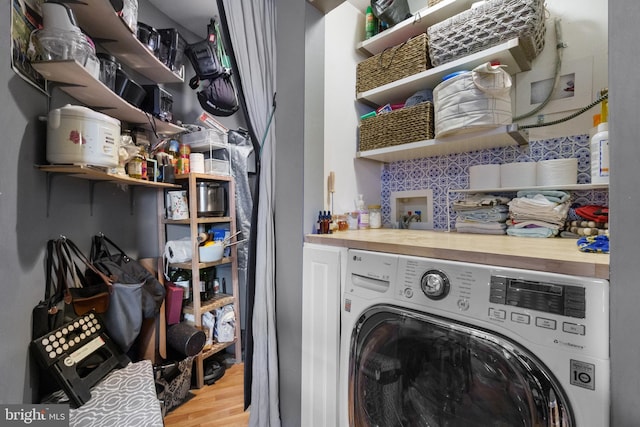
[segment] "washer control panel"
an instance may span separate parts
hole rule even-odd
[[[575,318],[584,319],[586,312],[586,300],[584,287],[529,280],[511,278],[503,276],[491,276],[489,301],[496,304],[500,304]]]

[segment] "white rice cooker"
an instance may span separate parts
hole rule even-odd
[[[48,162],[52,164],[75,164],[108,167],[118,167],[118,150],[120,143],[120,121],[111,117],[82,106],[66,105],[50,111],[48,116],[46,157]]]

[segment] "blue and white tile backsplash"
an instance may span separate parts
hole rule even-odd
[[[433,193],[433,219],[434,229],[447,229],[447,190],[452,189],[467,189],[469,184],[469,166],[485,164],[498,164],[518,162],[527,162],[574,157],[578,159],[578,184],[587,184],[591,182],[590,173],[590,151],[589,134],[557,138],[530,142],[528,146],[508,146],[463,153],[393,162],[384,166],[381,179],[382,187],[381,199],[382,205],[383,223],[387,225],[392,224],[390,200],[392,192],[399,191],[431,189]],[[572,192],[572,202],[582,204],[608,205],[608,190],[582,190]],[[463,194],[451,193],[451,201],[465,196]],[[451,225],[453,229],[456,215],[451,212]]]

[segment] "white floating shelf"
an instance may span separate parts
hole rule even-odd
[[[427,28],[450,17],[469,9],[475,0],[444,0],[433,6],[424,8],[416,12],[411,18],[407,19],[384,31],[368,39],[357,44],[357,48],[362,51],[374,55],[379,53],[387,48],[392,47],[404,42],[413,37],[425,32]]]
[[[570,184],[572,185],[550,186],[515,187],[496,188],[478,189],[449,189],[448,193],[486,193],[509,192],[514,192],[526,190],[535,190],[542,191],[546,190],[573,191],[579,191],[583,190],[585,191],[601,189],[609,189],[609,184]]]
[[[486,62],[497,61],[506,66],[505,71],[512,75],[522,71],[527,71],[531,69],[531,63],[526,57],[518,39],[516,38],[482,51],[464,57],[459,59],[405,78],[398,80],[368,91],[357,93],[356,99],[376,107],[390,103],[403,103],[416,92],[428,88],[432,89],[439,84],[444,76],[457,71],[470,70]]]
[[[387,163],[391,162],[449,154],[467,152],[489,148],[528,144],[528,136],[526,132],[519,130],[517,124],[512,124],[483,130],[454,135],[446,137],[409,143],[377,149],[357,152],[355,157],[369,159]]]

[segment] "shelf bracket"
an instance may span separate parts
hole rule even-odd
[[[134,215],[134,192],[135,186],[129,186],[129,193],[130,211],[130,215]]]
[[[94,192],[95,193],[94,188],[95,190],[96,181],[89,181],[89,189],[90,209],[90,216],[93,216]]]
[[[517,124],[513,123],[506,126],[506,131],[513,140],[520,146],[525,146],[529,144],[529,134],[528,130],[524,129],[519,129]]]
[[[49,218],[50,214],[51,193],[52,189],[53,181],[55,175],[53,175],[49,172],[46,172],[46,186],[47,190],[46,199],[46,217]]]

